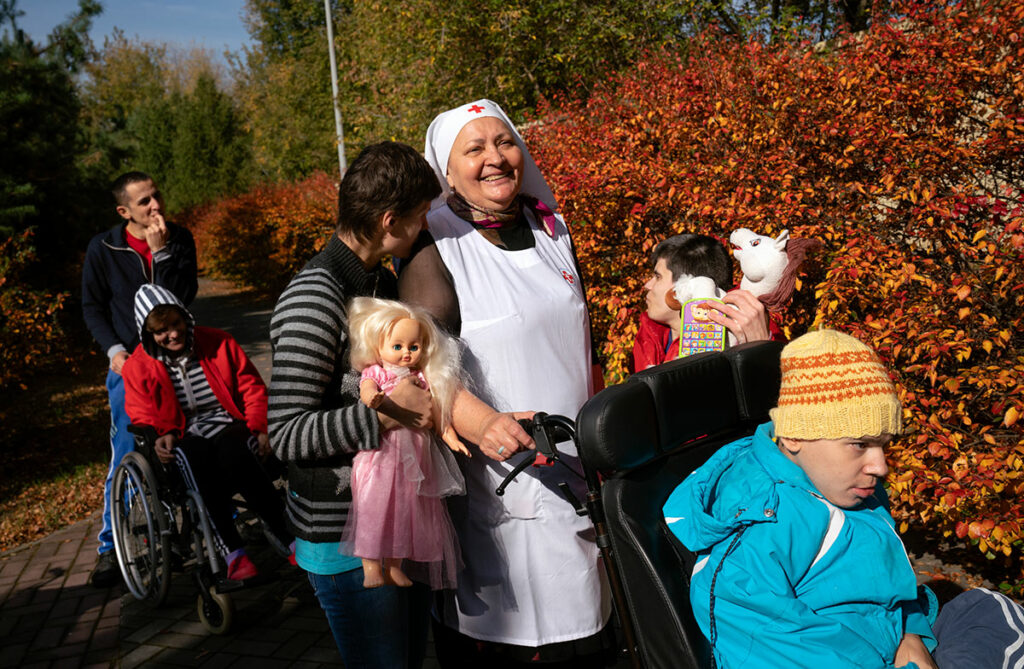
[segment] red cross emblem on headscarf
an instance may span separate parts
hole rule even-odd
[[[480,113],[486,110],[486,109],[475,104],[474,105],[470,107],[467,111],[476,113]]]
[[[562,268],[561,272],[564,279],[571,285],[575,285],[575,279],[572,274],[568,271]]]

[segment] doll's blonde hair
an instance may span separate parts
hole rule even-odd
[[[455,340],[441,330],[426,311],[397,301],[366,297],[356,297],[349,303],[348,310],[350,345],[350,363],[353,369],[360,371],[371,365],[380,363],[379,351],[385,339],[399,320],[408,319],[418,322],[420,326],[422,351],[419,369],[429,384],[433,399],[439,410],[442,424],[434,427],[438,432],[451,423],[451,413],[455,394],[462,385],[459,348]]]

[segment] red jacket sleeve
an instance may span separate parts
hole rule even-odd
[[[172,384],[163,364],[150,357],[139,345],[122,367],[122,376],[125,388],[125,410],[133,424],[152,426],[160,436],[172,432],[180,438],[184,433],[185,421]]]
[[[246,355],[241,347],[234,338],[230,337],[225,341],[235,370],[236,391],[242,402],[242,410],[249,429],[260,434],[268,432],[267,419],[268,398],[266,386],[258,371]]]
[[[252,432],[267,432],[267,394],[266,387],[258,372],[235,339],[228,333],[217,329],[198,326],[194,330],[196,345],[200,352],[200,362],[215,395],[225,409],[236,418],[243,419]]]
[[[641,371],[651,366],[661,364],[665,359],[665,350],[670,342],[671,332],[670,328],[654,321],[645,314],[641,314],[638,330],[633,350],[634,371]]]

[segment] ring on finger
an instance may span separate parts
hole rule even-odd
[[[497,454],[500,455],[504,452],[505,448],[503,445],[499,447],[497,451]]]

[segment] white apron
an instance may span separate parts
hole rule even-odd
[[[610,601],[590,519],[578,517],[556,487],[560,481],[568,481],[580,500],[585,500],[585,485],[560,466],[526,469],[500,498],[494,489],[524,454],[499,463],[479,454],[470,459],[459,458],[465,465],[467,496],[448,499],[466,563],[456,594],[446,590],[445,624],[477,639],[531,647],[586,637],[598,632],[610,617]],[[429,213],[428,223],[440,254],[453,279],[460,306],[464,364],[471,390],[499,411],[538,410],[575,419],[591,388],[591,356],[587,315],[564,220],[552,240],[531,221],[536,245],[531,249],[508,252],[495,247],[446,206]],[[580,471],[573,444],[558,445],[574,468]]]

